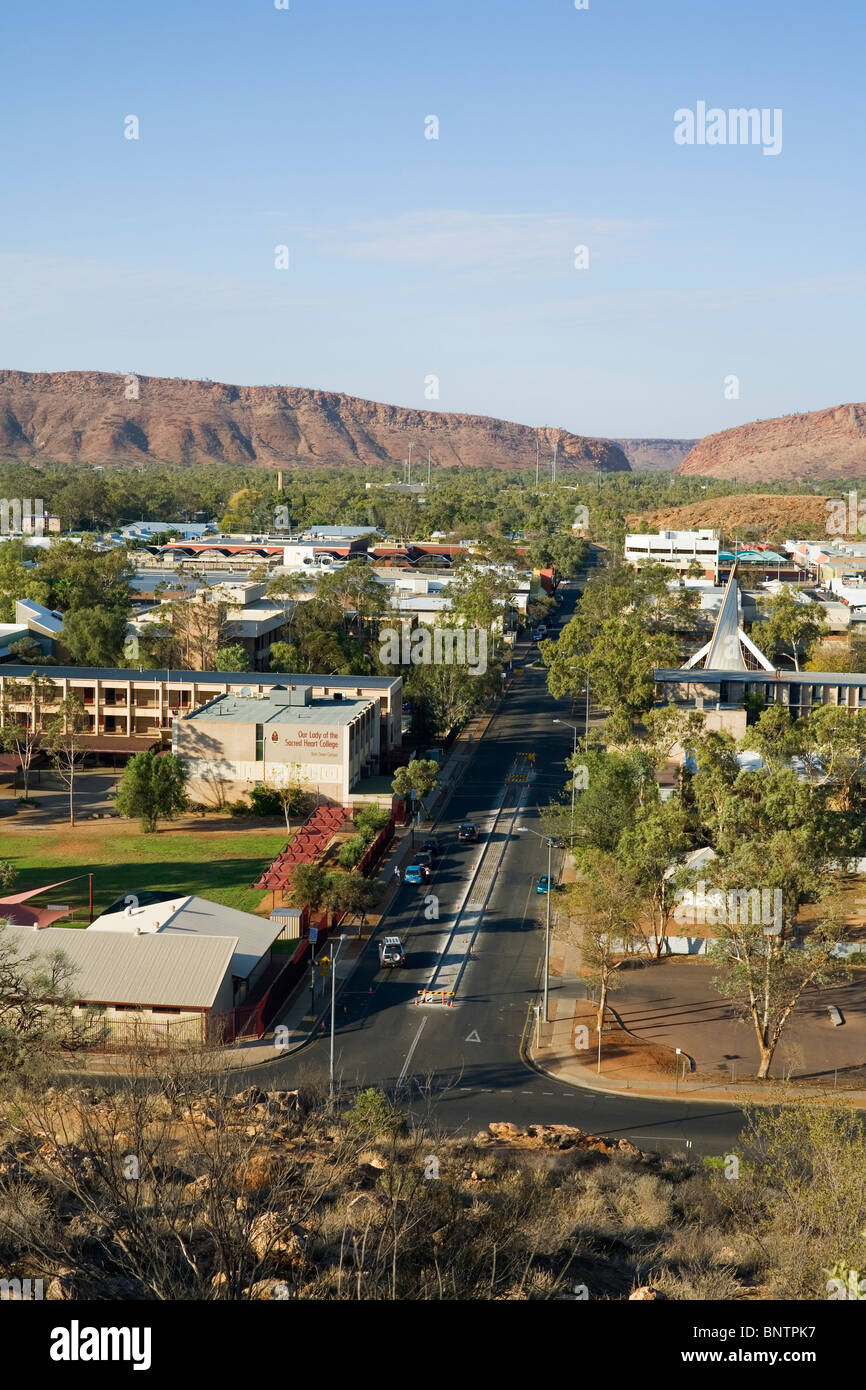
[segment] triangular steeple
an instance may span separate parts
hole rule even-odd
[[[768,671],[774,670],[773,666],[751,641],[739,625],[739,592],[736,577],[737,564],[733,565],[710,641],[687,662],[685,669],[694,668],[700,663],[705,670],[741,672],[758,667]],[[753,664],[748,664],[746,658],[747,654],[753,658]]]

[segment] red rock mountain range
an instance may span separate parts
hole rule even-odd
[[[759,482],[859,478],[866,474],[866,404],[854,403],[817,411],[755,422],[708,436],[699,441],[677,468],[677,473]]]
[[[612,441],[578,436],[557,428],[534,428],[493,418],[396,407],[331,392],[279,386],[246,387],[206,381],[87,372],[33,373],[0,370],[0,457],[29,461],[77,462],[100,465],[152,462],[281,466],[385,463],[405,460],[411,441],[416,462],[426,460],[428,448],[436,465],[491,466],[506,469],[534,467],[538,440],[543,461],[548,461],[557,445],[557,470],[628,472],[630,463],[620,447]]]

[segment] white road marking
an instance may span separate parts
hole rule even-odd
[[[407,1054],[402,1070],[398,1078],[397,1087],[401,1085],[407,1073],[413,1055],[427,1021],[427,1015],[422,1020],[412,1043]]]

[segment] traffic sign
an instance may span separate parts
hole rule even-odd
[[[315,944],[318,939],[318,927],[312,925],[309,929],[309,940],[311,944]]]

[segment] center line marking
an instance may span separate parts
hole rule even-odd
[[[407,1073],[412,1057],[428,1020],[428,1016],[425,1016],[422,1020],[412,1043],[407,1054],[402,1070],[398,1078],[397,1087],[401,1085]]]

